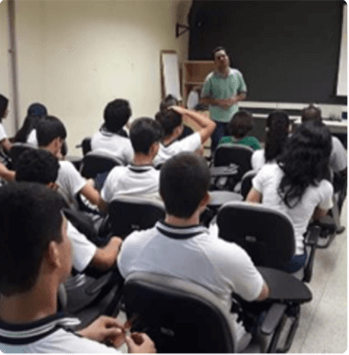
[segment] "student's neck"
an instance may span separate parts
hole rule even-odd
[[[153,165],[153,156],[146,155],[142,154],[136,154],[134,155],[133,164],[137,166]]]
[[[217,68],[217,71],[223,76],[227,77],[229,73],[229,67],[224,67],[226,68]]]
[[[183,227],[197,225],[200,223],[200,214],[197,212],[195,212],[191,217],[187,219],[176,217],[172,215],[166,215],[165,220],[166,223],[173,226]]]
[[[57,293],[56,288],[52,283],[46,280],[35,285],[33,289],[27,292],[7,297],[0,296],[0,320],[13,324],[18,324],[36,321],[55,314],[57,311]]]

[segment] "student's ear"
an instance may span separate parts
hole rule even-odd
[[[55,241],[51,241],[49,244],[47,251],[47,256],[49,264],[57,268],[59,268],[61,267],[61,263],[58,246],[56,242]]]
[[[155,157],[157,154],[159,150],[160,145],[159,142],[155,142],[151,145],[150,150],[149,152],[152,157]]]
[[[202,200],[201,200],[199,205],[200,209],[201,212],[205,210],[206,207],[209,203],[211,198],[208,192],[206,192]]]
[[[47,184],[47,187],[52,190],[55,191],[57,191],[58,187],[58,184],[54,182],[51,182]]]
[[[175,128],[174,133],[175,131],[175,136],[176,138],[180,136],[182,133],[184,129],[184,127],[182,123],[181,125]]]

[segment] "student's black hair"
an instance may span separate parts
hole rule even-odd
[[[173,95],[169,94],[162,100],[160,104],[160,108],[159,108],[161,113],[164,113],[169,107],[178,105],[178,100]]]
[[[191,217],[198,207],[208,190],[210,182],[210,172],[205,159],[193,153],[184,152],[174,156],[165,162],[160,171],[160,194],[164,202],[167,213],[176,217],[183,218],[187,218]]]
[[[252,131],[253,125],[253,118],[251,114],[247,111],[245,110],[241,110],[234,114],[232,118],[228,124],[227,129],[230,135],[235,137],[236,138],[242,138],[246,136],[248,132]]]
[[[5,114],[6,110],[8,106],[9,100],[4,96],[0,94],[0,122],[1,122]]]
[[[213,49],[212,54],[213,59],[215,59],[215,55],[217,52],[222,50],[226,52],[227,53],[225,48],[221,46],[217,46],[217,47]]]
[[[55,241],[59,243],[62,241],[61,226],[62,228],[61,199],[57,193],[49,190],[46,186],[33,183],[13,182],[0,188],[0,228],[1,232],[0,245],[0,293],[5,296],[10,296],[28,291],[35,285],[38,276],[45,252],[50,242]]]
[[[274,160],[282,153],[283,149],[288,137],[289,129],[289,118],[286,112],[282,111],[273,111],[268,115],[266,129],[266,137],[264,154],[266,163]]]
[[[153,119],[145,117],[142,117],[135,120],[132,124],[130,130],[130,138],[132,146],[136,154],[137,153],[148,154],[151,146],[155,143],[160,141],[163,136],[163,131],[162,127],[158,122]]]
[[[155,116],[155,120],[160,123],[163,129],[164,133],[164,137],[168,137],[169,136],[173,133],[174,129],[182,124],[182,115],[177,112],[173,110],[168,110],[163,113],[158,112]]]
[[[45,147],[49,145],[53,140],[57,138],[66,139],[67,133],[64,125],[57,117],[51,116],[46,116],[45,118],[40,120],[37,124],[36,129],[37,139],[39,147]]]
[[[310,104],[310,105],[302,110],[301,114],[301,118],[302,122],[313,120],[320,122],[322,121],[322,113],[320,108],[315,106],[314,104]]]
[[[58,173],[60,166],[57,158],[49,152],[43,149],[29,149],[21,154],[18,159],[16,163],[16,181],[33,182],[41,183],[45,185],[57,181]]]
[[[332,141],[330,131],[322,122],[309,121],[300,125],[296,131],[292,135],[286,143],[283,153],[277,161],[284,174],[278,188],[278,193],[287,207],[292,208],[300,202],[304,193],[309,186],[317,186],[320,181],[328,176],[328,165],[332,147]]]
[[[35,116],[28,116],[26,117],[22,126],[17,132],[14,138],[14,142],[19,142],[26,143],[28,137],[30,133],[33,129],[36,129],[37,124],[44,116],[43,117],[37,116],[33,115]]]
[[[33,116],[40,117],[47,116],[48,112],[47,113],[47,108],[43,105],[39,103],[33,103],[28,107],[27,114],[29,116]]]
[[[132,114],[129,102],[123,99],[117,99],[108,103],[104,110],[104,116],[105,126],[107,130],[113,133],[117,133],[128,121]]]

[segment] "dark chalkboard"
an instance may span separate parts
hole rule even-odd
[[[341,37],[343,2],[335,1],[202,1],[194,0],[189,16],[189,21],[192,28],[190,32],[189,59],[194,60],[203,60],[212,59],[211,52],[218,44],[226,47],[231,59],[231,66],[239,69],[243,74],[248,87],[248,100],[253,101],[284,102],[309,102],[328,103],[346,105],[347,97],[336,97],[337,78]]]

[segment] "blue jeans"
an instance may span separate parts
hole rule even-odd
[[[305,252],[304,254],[300,255],[294,255],[291,259],[282,269],[284,271],[290,273],[294,273],[301,269],[305,265],[307,258],[307,253]]]
[[[227,123],[223,122],[219,122],[215,121],[216,124],[216,128],[211,137],[212,144],[211,145],[211,149],[212,155],[216,149],[221,138],[225,135],[226,135],[226,131]]]

